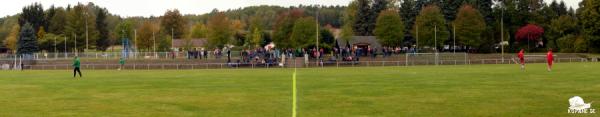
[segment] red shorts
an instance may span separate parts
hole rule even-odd
[[[525,64],[525,60],[522,58],[521,57],[520,62],[521,64]]]

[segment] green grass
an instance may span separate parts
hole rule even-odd
[[[600,114],[586,114],[576,115],[567,113],[568,99],[573,96],[581,96],[587,102],[600,102],[600,63],[557,63],[553,72],[547,72],[543,64],[529,64],[526,71],[521,71],[517,65],[428,66],[402,67],[321,68],[297,69],[298,117],[314,117],[321,116],[342,117],[419,116],[454,116],[458,117],[471,116],[497,116],[501,117],[524,116],[600,116]],[[231,117],[248,116],[259,117],[292,116],[292,77],[293,69],[274,69],[204,70],[186,70],[182,71],[168,70],[138,71],[93,71],[84,69],[84,79],[73,79],[70,71],[0,71],[0,116],[174,116],[222,116]],[[592,108],[599,109],[596,104],[592,104]]]

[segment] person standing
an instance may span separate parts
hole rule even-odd
[[[523,50],[522,48],[518,54],[519,61],[521,66],[521,70],[525,70],[525,65],[524,52],[524,48]]]
[[[79,60],[78,56],[75,56],[73,63],[73,65],[72,65],[74,68],[74,73],[73,77],[75,78],[77,73],[79,73],[79,76],[82,77],[82,74],[80,70],[80,58]]]
[[[547,69],[548,71],[552,71],[553,60],[554,60],[553,56],[552,49],[549,49],[547,53]]]
[[[119,62],[119,66],[120,65],[118,70],[124,69],[125,61],[125,59],[124,58],[120,58]]]

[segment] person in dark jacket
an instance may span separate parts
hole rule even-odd
[[[82,77],[82,74],[80,70],[80,60],[76,55],[72,65],[74,68],[74,76],[72,77],[76,77],[76,74],[79,73],[79,76]]]

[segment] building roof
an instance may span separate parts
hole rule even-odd
[[[367,44],[372,47],[375,48],[380,48],[382,47],[380,43],[378,41],[375,36],[352,36],[350,40],[347,42],[344,40],[340,38],[337,39],[337,41],[340,47],[343,48],[347,47],[347,45],[345,44],[349,43],[350,45],[363,44]]]
[[[186,41],[186,39],[174,39],[173,42],[173,47],[176,48],[183,48],[189,43],[190,43],[192,47],[204,47],[207,43],[207,39],[205,38],[197,38],[195,39],[191,39],[191,43]]]

